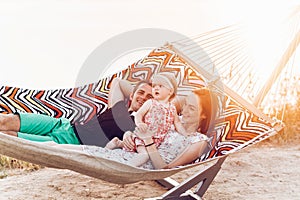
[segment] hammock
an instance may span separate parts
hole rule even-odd
[[[107,159],[98,157],[96,159],[94,156],[77,151],[56,148],[39,143],[13,137],[4,134],[0,132],[0,144],[1,148],[0,153],[23,160],[44,166],[53,168],[68,169],[93,177],[101,179],[110,182],[120,184],[127,184],[137,182],[143,180],[156,180],[170,176],[184,169],[191,167],[192,166],[186,166],[181,168],[169,170],[156,170],[152,171],[127,165]]]
[[[56,117],[64,117],[70,119],[72,123],[87,123],[96,113],[105,111],[107,108],[107,102],[110,85],[113,79],[117,77],[127,80],[134,84],[140,80],[146,79],[150,79],[153,74],[163,71],[167,71],[174,74],[178,83],[178,95],[185,95],[190,91],[204,86],[211,87],[217,96],[219,109],[217,115],[218,117],[213,131],[210,133],[211,141],[213,147],[210,151],[203,155],[193,163],[188,165],[173,169],[155,170],[148,170],[125,165],[117,162],[102,158],[96,158],[91,155],[74,151],[62,149],[57,149],[37,143],[8,136],[0,133],[0,153],[12,157],[49,167],[69,169],[80,173],[105,180],[113,183],[124,184],[147,180],[158,180],[172,175],[182,170],[203,164],[218,160],[223,159],[228,155],[265,139],[275,134],[283,128],[282,124],[278,121],[271,119],[265,115],[248,101],[243,98],[232,89],[225,85],[217,78],[207,70],[197,64],[176,47],[176,43],[172,43],[156,49],[151,52],[147,56],[119,72],[102,79],[97,82],[75,88],[48,90],[32,90],[6,86],[0,87],[0,113],[26,112],[31,113],[41,113]]]

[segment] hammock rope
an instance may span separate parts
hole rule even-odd
[[[231,88],[249,102],[254,103],[257,107],[261,108],[263,99],[267,96],[272,86],[276,85],[275,83],[283,68],[288,68],[288,60],[294,68],[295,66],[291,60],[295,59],[296,50],[299,45],[300,36],[299,25],[300,13],[299,10],[293,13],[293,19],[288,20],[285,25],[288,30],[292,27],[293,31],[287,31],[286,31],[285,35],[291,34],[289,38],[295,38],[290,42],[290,46],[282,58],[277,67],[278,69],[273,72],[270,76],[270,80],[268,81],[266,76],[262,76],[259,72],[259,70],[255,70],[255,64],[253,57],[249,51],[248,44],[243,36],[245,27],[243,25],[239,24],[229,26],[192,37],[191,36],[192,41],[185,39],[172,42],[169,44],[180,51],[195,63],[214,76],[220,76],[222,82]],[[265,83],[264,87],[261,86],[264,81]]]

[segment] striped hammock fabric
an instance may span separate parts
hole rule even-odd
[[[144,180],[153,180],[169,176],[187,167],[211,161],[239,150],[269,137],[278,131],[277,123],[262,118],[254,113],[229,95],[220,88],[210,85],[209,80],[187,61],[168,46],[155,49],[147,56],[119,72],[113,75],[104,78],[95,83],[90,84],[75,88],[50,90],[32,90],[20,88],[4,86],[0,88],[0,113],[26,112],[31,113],[41,113],[55,117],[64,117],[69,119],[74,123],[85,123],[91,119],[96,113],[106,111],[108,95],[112,80],[117,77],[127,80],[134,84],[141,80],[150,79],[153,74],[164,71],[170,72],[174,74],[177,80],[178,86],[178,94],[185,95],[190,91],[205,86],[211,87],[217,95],[218,103],[219,107],[215,127],[211,134],[212,149],[192,164],[178,169],[162,170],[145,170],[123,165],[114,161],[93,159],[93,157],[65,150],[54,149],[51,147],[45,147],[40,144],[0,134],[0,153],[6,155],[51,167],[71,169],[78,172],[112,182],[119,183],[129,183]]]

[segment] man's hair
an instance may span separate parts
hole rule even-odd
[[[152,87],[152,85],[150,81],[146,80],[142,80],[138,82],[133,89],[132,94],[134,94],[142,84],[146,84]]]

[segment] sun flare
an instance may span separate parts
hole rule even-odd
[[[275,67],[291,39],[288,34],[289,30],[285,21],[291,13],[291,9],[284,4],[276,3],[272,4],[272,6],[269,6],[268,9],[262,9],[267,7],[263,5],[263,8],[257,9],[252,13],[251,17],[247,17],[244,23],[244,35],[247,45],[249,49],[249,53],[253,59],[254,65],[256,67],[257,73],[261,74],[262,77],[267,76]]]

